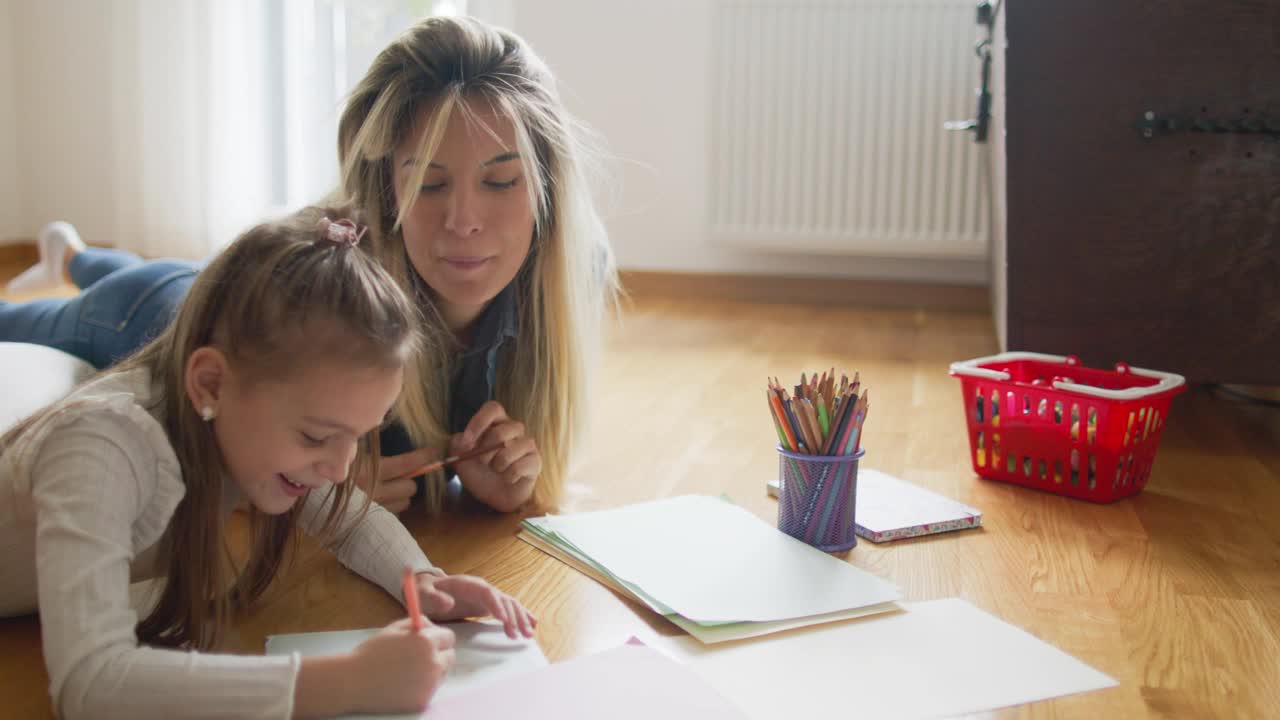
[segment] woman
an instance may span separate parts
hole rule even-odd
[[[514,511],[531,499],[543,507],[556,503],[568,467],[574,433],[585,410],[587,377],[599,340],[601,315],[616,290],[616,277],[604,227],[593,204],[585,174],[584,136],[560,102],[551,72],[519,37],[473,19],[434,17],[421,21],[380,53],[349,98],[339,123],[340,194],[360,205],[369,222],[371,250],[418,304],[429,340],[410,362],[395,422],[382,434],[384,457],[374,499],[400,513],[421,488],[428,511],[439,511],[452,486],[439,474],[420,485],[410,478],[443,446],[452,454],[499,446],[502,448],[454,465],[462,490],[497,511]],[[57,345],[57,340],[31,333],[19,339],[10,335],[14,323],[0,314],[0,338]],[[111,298],[122,314],[134,307],[133,298]],[[177,293],[155,293],[161,302]]]

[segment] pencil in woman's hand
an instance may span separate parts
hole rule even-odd
[[[476,449],[426,464],[415,469],[397,479],[411,478],[439,470],[447,466],[503,449],[506,445],[506,441],[483,448]]]

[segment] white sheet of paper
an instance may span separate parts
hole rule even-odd
[[[427,720],[658,720],[693,718],[700,720],[747,720],[745,714],[686,668],[647,646],[624,645],[601,653],[572,659],[520,676],[505,679],[492,686],[490,692],[464,694],[433,702],[423,717]]]
[[[566,562],[571,557],[579,570],[646,605],[655,612],[665,615],[672,615],[674,611],[666,607],[633,584],[620,580],[583,553],[571,543],[558,536],[550,525],[553,517],[546,516],[529,518],[522,522],[522,526],[530,526],[520,535],[531,544]],[[547,538],[532,531],[537,528],[546,533]]]
[[[736,505],[717,498],[691,495],[664,499],[608,510],[549,518],[550,526],[615,576],[637,586],[667,607],[694,622],[768,622],[830,613],[898,600],[902,596],[892,584],[789,536]]]
[[[455,664],[434,697],[433,701],[460,695],[505,679],[547,666],[548,662],[535,640],[519,638],[513,640],[507,637],[500,623],[487,621],[452,623],[448,625],[456,634]],[[298,652],[304,656],[348,652],[381,629],[358,630],[278,635],[267,637],[266,654],[277,655]],[[349,720],[368,717],[383,720],[417,719],[420,715],[379,715],[375,716],[347,716]]]
[[[625,585],[579,556],[574,549],[558,546],[531,532],[523,531],[517,537],[558,559],[606,586],[651,607],[685,631],[703,643],[715,643],[757,637],[790,629],[889,612],[901,609],[897,603],[882,603],[839,612],[772,622],[748,622],[701,625],[674,614],[656,608],[653,601],[638,594],[633,587]]]
[[[929,718],[958,716],[1115,686],[1117,681],[1029,634],[982,611],[962,599],[950,599],[904,604],[905,612],[798,630],[730,645],[704,645],[684,637],[645,637],[643,641],[685,663],[756,720],[774,720],[785,717]]]
[[[925,526],[932,526],[975,518],[980,521],[981,511],[871,468],[863,468],[858,472],[857,487],[856,522],[860,528],[873,533],[882,533]]]

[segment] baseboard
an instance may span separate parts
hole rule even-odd
[[[986,312],[990,312],[990,294],[988,288],[964,285],[859,279],[757,275],[749,274],[716,274],[625,270],[620,272],[621,285],[632,298],[678,298],[745,301],[771,303],[831,304],[869,307]],[[0,265],[28,266],[39,259],[34,241],[0,245]]]
[[[884,308],[990,312],[990,295],[987,287],[846,278],[820,278],[739,274],[707,274],[625,270],[620,272],[621,284],[629,296],[638,299],[663,298],[732,300],[768,303],[830,304]]]
[[[0,264],[12,264],[25,266],[33,264],[39,259],[37,248],[34,241],[16,241],[0,244]]]
[[[1269,386],[1225,384],[1221,386],[1239,398],[1249,398],[1263,403],[1280,405],[1280,386]]]

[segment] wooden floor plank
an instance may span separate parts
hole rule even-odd
[[[650,295],[635,298],[611,327],[608,347],[601,360],[588,434],[567,486],[564,511],[589,510],[684,493],[723,494],[772,523],[777,511],[763,484],[777,474],[776,438],[763,404],[767,375],[793,384],[802,370],[860,370],[871,393],[873,411],[865,429],[865,463],[984,510],[984,529],[878,545],[863,541],[843,558],[897,583],[911,600],[960,596],[1118,678],[1120,688],[996,712],[995,717],[1056,718],[1264,717],[1280,704],[1280,414],[1196,387],[1175,401],[1150,483],[1141,495],[1107,506],[976,479],[972,471],[958,382],[947,374],[948,362],[993,353],[997,344],[985,313],[736,302]],[[515,539],[519,517],[477,514],[436,520],[412,516],[407,523],[433,559],[452,572],[478,573],[523,599],[540,616],[539,641],[553,661],[603,649],[642,629],[675,634],[675,627]],[[266,602],[240,621],[232,648],[257,652],[266,634],[380,625],[401,612],[391,598],[342,569],[326,554],[312,554],[279,582]],[[48,717],[37,620],[0,620],[0,706],[15,717]]]

